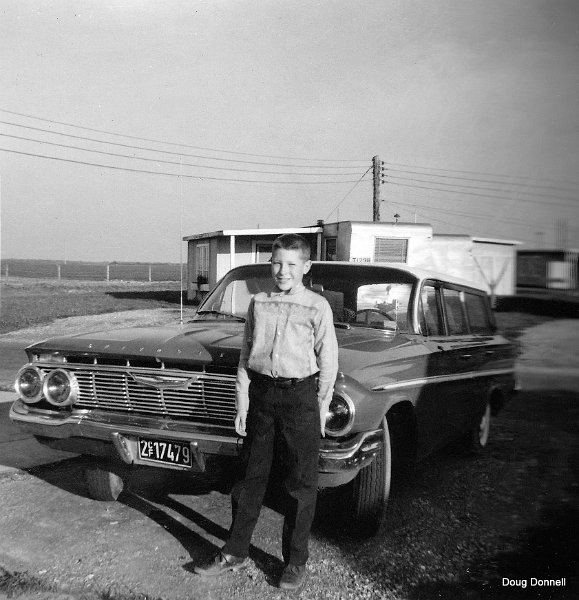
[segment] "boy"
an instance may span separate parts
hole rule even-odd
[[[283,526],[282,551],[285,567],[278,586],[283,589],[297,589],[304,581],[308,556],[308,541],[315,510],[317,489],[320,434],[324,435],[325,415],[330,403],[338,367],[338,350],[331,308],[326,299],[305,287],[302,280],[311,267],[309,243],[303,237],[293,234],[279,236],[273,243],[271,269],[275,286],[271,292],[261,292],[253,297],[249,306],[237,375],[235,427],[238,435],[245,437],[241,455],[243,477],[232,488],[233,519],[228,539],[219,554],[207,565],[196,567],[195,572],[204,576],[215,576],[244,567],[252,534],[259,516],[275,451],[284,471],[284,486],[288,501]]]

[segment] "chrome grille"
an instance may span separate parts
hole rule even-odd
[[[78,367],[68,364],[67,369],[75,375],[79,385],[79,399],[74,407],[80,409],[98,409],[187,419],[204,423],[223,422],[232,423],[235,416],[235,375],[221,375],[209,373],[187,373],[163,370],[162,375],[173,380],[182,380],[182,385],[179,389],[158,387],[143,384],[132,378],[131,373],[140,376],[159,376],[159,371],[140,369],[103,368]]]

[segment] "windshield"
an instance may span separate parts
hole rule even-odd
[[[335,322],[348,324],[353,327],[368,327],[404,331],[409,331],[408,318],[411,295],[415,280],[413,276],[402,271],[379,267],[359,267],[352,265],[339,265],[328,263],[314,263],[310,271],[304,278],[304,285],[327,299],[332,309]],[[201,305],[195,319],[246,319],[250,299],[257,293],[270,291],[274,288],[269,265],[249,265],[234,270],[226,275]]]

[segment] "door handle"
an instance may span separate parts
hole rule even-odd
[[[463,354],[459,357],[463,360],[470,360],[472,357],[472,355],[470,354]]]
[[[494,353],[495,352],[491,350],[487,350],[486,352],[485,350],[485,354],[488,356],[492,356]]]

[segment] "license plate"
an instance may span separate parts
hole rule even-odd
[[[190,467],[192,466],[192,457],[190,445],[184,442],[153,439],[139,437],[138,442],[138,453],[140,459],[153,462]]]

